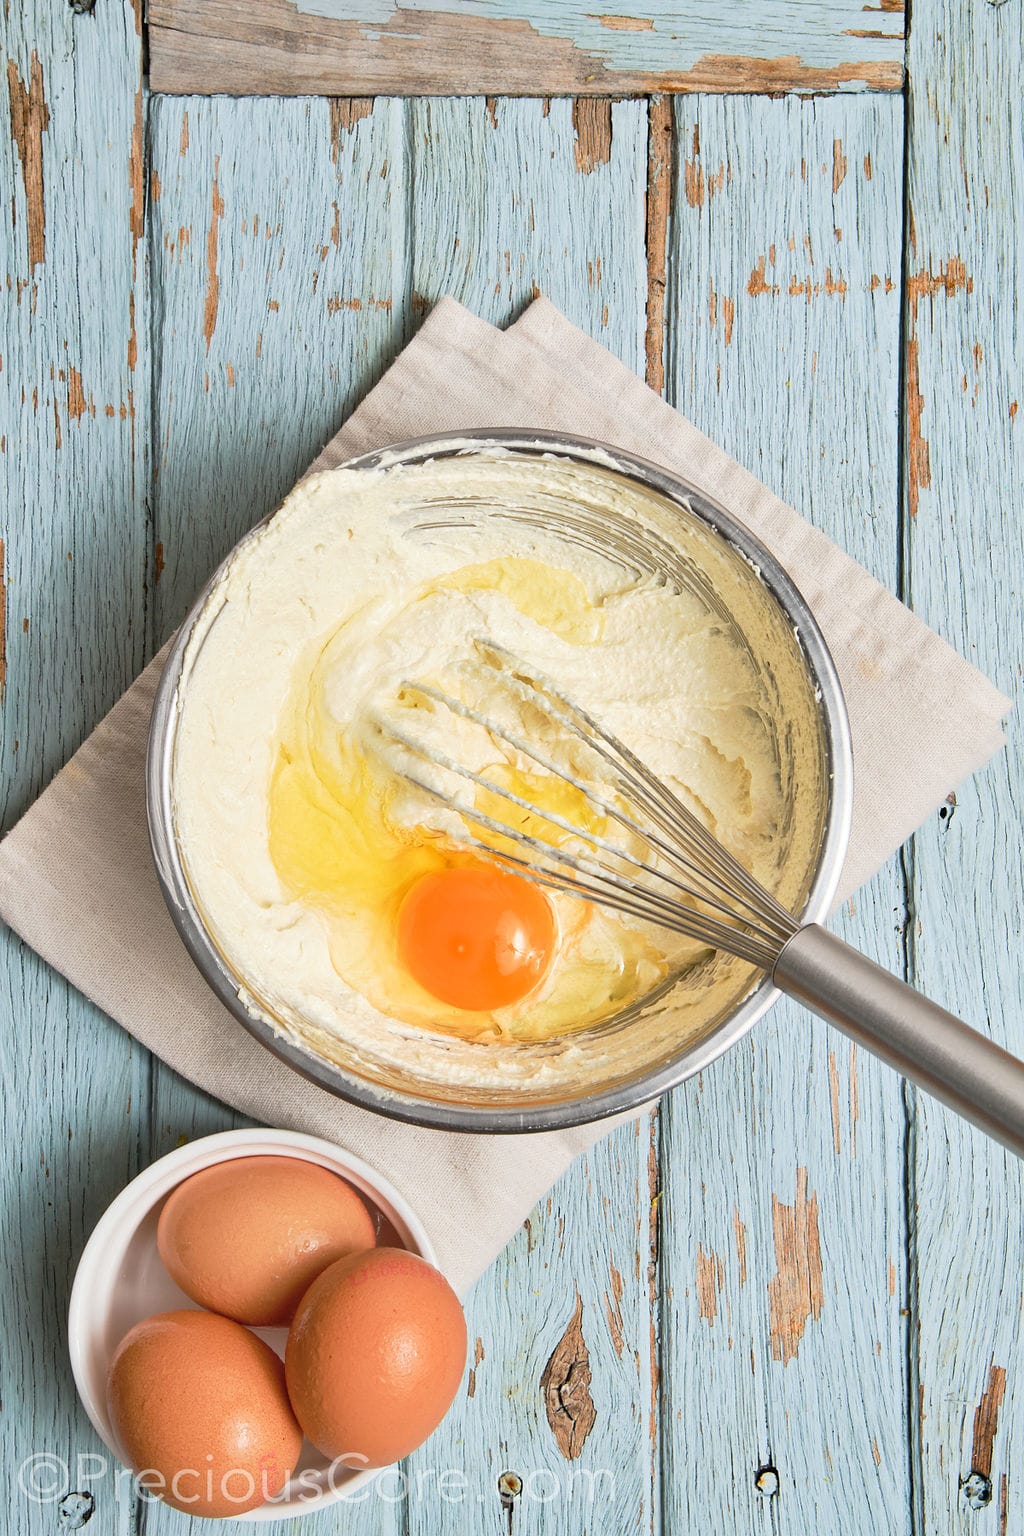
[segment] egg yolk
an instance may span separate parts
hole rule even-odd
[[[398,913],[397,940],[399,956],[412,977],[435,998],[460,1009],[490,1011],[514,1003],[534,989],[546,971],[556,945],[555,918],[551,907],[540,888],[519,876],[482,865],[448,867],[419,877],[405,896]]]

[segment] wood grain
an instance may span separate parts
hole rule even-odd
[[[906,582],[914,606],[1019,702],[1024,654],[1020,577],[1024,562],[1020,488],[1024,480],[1024,425],[1017,409],[1024,393],[1024,338],[1019,299],[1024,272],[1020,217],[1024,192],[1024,133],[1018,108],[1024,89],[1024,53],[1019,5],[961,7],[939,0],[915,4],[910,95],[905,486]],[[1024,1250],[1022,1165],[922,1094],[912,1096],[911,1231],[911,1387],[915,1400],[915,1516],[919,1528],[975,1536],[1008,1536],[1024,1527],[1024,1406],[1020,1344]],[[1024,803],[1024,768],[1019,721],[1010,716],[1008,752],[967,785],[953,786],[946,811],[917,836],[907,862],[912,905],[907,940],[909,974],[917,986],[1024,1055],[1024,973],[1021,966],[1021,808]]]
[[[738,0],[726,19],[715,0],[680,5],[677,0],[650,0],[645,9],[625,15],[564,0],[538,0],[526,9],[519,0],[451,0],[411,4],[398,0],[181,0],[152,0],[149,10],[152,88],[173,93],[199,92],[358,95],[397,94],[609,95],[658,91],[782,92],[786,91],[899,90],[903,76],[903,19],[901,6],[882,4],[867,17],[861,0]]]
[[[125,0],[111,0],[95,18],[76,17],[67,6],[15,6],[6,10],[2,35],[11,118],[0,142],[3,339],[0,346],[0,471],[2,475],[7,674],[0,730],[2,823],[9,827],[131,680],[145,658],[149,351],[145,265],[137,238],[131,173],[141,98],[141,38],[135,11]],[[0,1297],[5,1324],[4,1401],[0,1438],[8,1527],[23,1536],[52,1532],[82,1511],[98,1513],[96,1529],[127,1536],[133,1517],[130,1489],[115,1484],[110,1460],[92,1461],[103,1449],[77,1401],[67,1355],[66,1314],[73,1264],[105,1205],[138,1170],[150,1075],[145,1054],[5,930],[0,937],[0,993],[5,1250]]]
[[[898,1079],[791,1004],[781,1002],[745,1042],[666,1102],[662,1118],[662,1414],[666,1529],[684,1530],[714,1485],[715,1532],[838,1532],[903,1530],[908,1499],[904,1393],[903,1120]],[[667,302],[668,395],[687,415],[891,586],[896,582],[902,103],[877,97],[806,102],[708,99],[676,101],[676,194]],[[899,965],[900,876],[890,866],[841,914],[840,931],[885,963]]]

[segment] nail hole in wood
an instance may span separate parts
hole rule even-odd
[[[513,1528],[513,1511],[515,1502],[522,1493],[522,1480],[515,1472],[505,1471],[498,1477],[498,1489],[501,1508],[505,1512],[507,1520],[507,1529],[510,1536]]]
[[[779,1476],[776,1468],[769,1463],[760,1467],[755,1474],[755,1488],[759,1495],[765,1498],[771,1498],[778,1495],[779,1487]]]
[[[969,1506],[973,1509],[982,1509],[991,1503],[993,1494],[991,1478],[985,1474],[973,1469],[967,1477],[961,1480],[961,1490]]]
[[[89,1522],[95,1510],[94,1496],[89,1492],[70,1492],[60,1500],[58,1508],[61,1530],[78,1531]]]

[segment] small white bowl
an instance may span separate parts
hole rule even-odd
[[[419,1218],[389,1181],[358,1158],[327,1141],[289,1131],[259,1128],[228,1131],[193,1141],[153,1163],[118,1195],[97,1223],[81,1257],[71,1293],[68,1324],[70,1357],[77,1389],[90,1420],[106,1446],[123,1463],[107,1410],[107,1377],[113,1355],[124,1334],[141,1319],[161,1311],[197,1307],[173,1282],[160,1261],[156,1240],[158,1217],[166,1198],[175,1187],[201,1169],[240,1157],[271,1155],[297,1157],[337,1172],[365,1196],[394,1231],[381,1233],[387,1241],[397,1242],[436,1265],[436,1254]],[[307,1515],[350,1496],[378,1475],[379,1470],[331,1470],[327,1459],[306,1441],[295,1474],[278,1499],[234,1518],[256,1523]],[[284,1328],[253,1329],[283,1358],[287,1332]]]

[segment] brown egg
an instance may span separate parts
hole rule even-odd
[[[154,1315],[131,1328],[116,1350],[108,1377],[108,1406],[115,1433],[133,1470],[147,1473],[142,1486],[176,1508],[198,1515],[224,1517],[256,1507],[282,1491],[299,1457],[303,1437],[287,1398],[283,1364],[266,1343],[237,1323],[204,1311],[180,1310]]]
[[[349,1456],[353,1467],[382,1467],[401,1458],[425,1441],[444,1417],[458,1388],[466,1358],[466,1325],[459,1300],[443,1275],[420,1257],[405,1250],[383,1247],[339,1260],[315,1280],[298,1307],[289,1335],[286,1353],[287,1385],[293,1408],[308,1438],[328,1457]]]
[[[171,1193],[159,1218],[157,1241],[163,1263],[179,1287],[197,1304],[252,1326],[287,1326],[304,1291],[325,1268],[346,1254],[375,1246],[374,1220],[356,1190],[335,1173],[302,1159],[284,1156],[248,1156],[216,1164],[189,1177]]]

